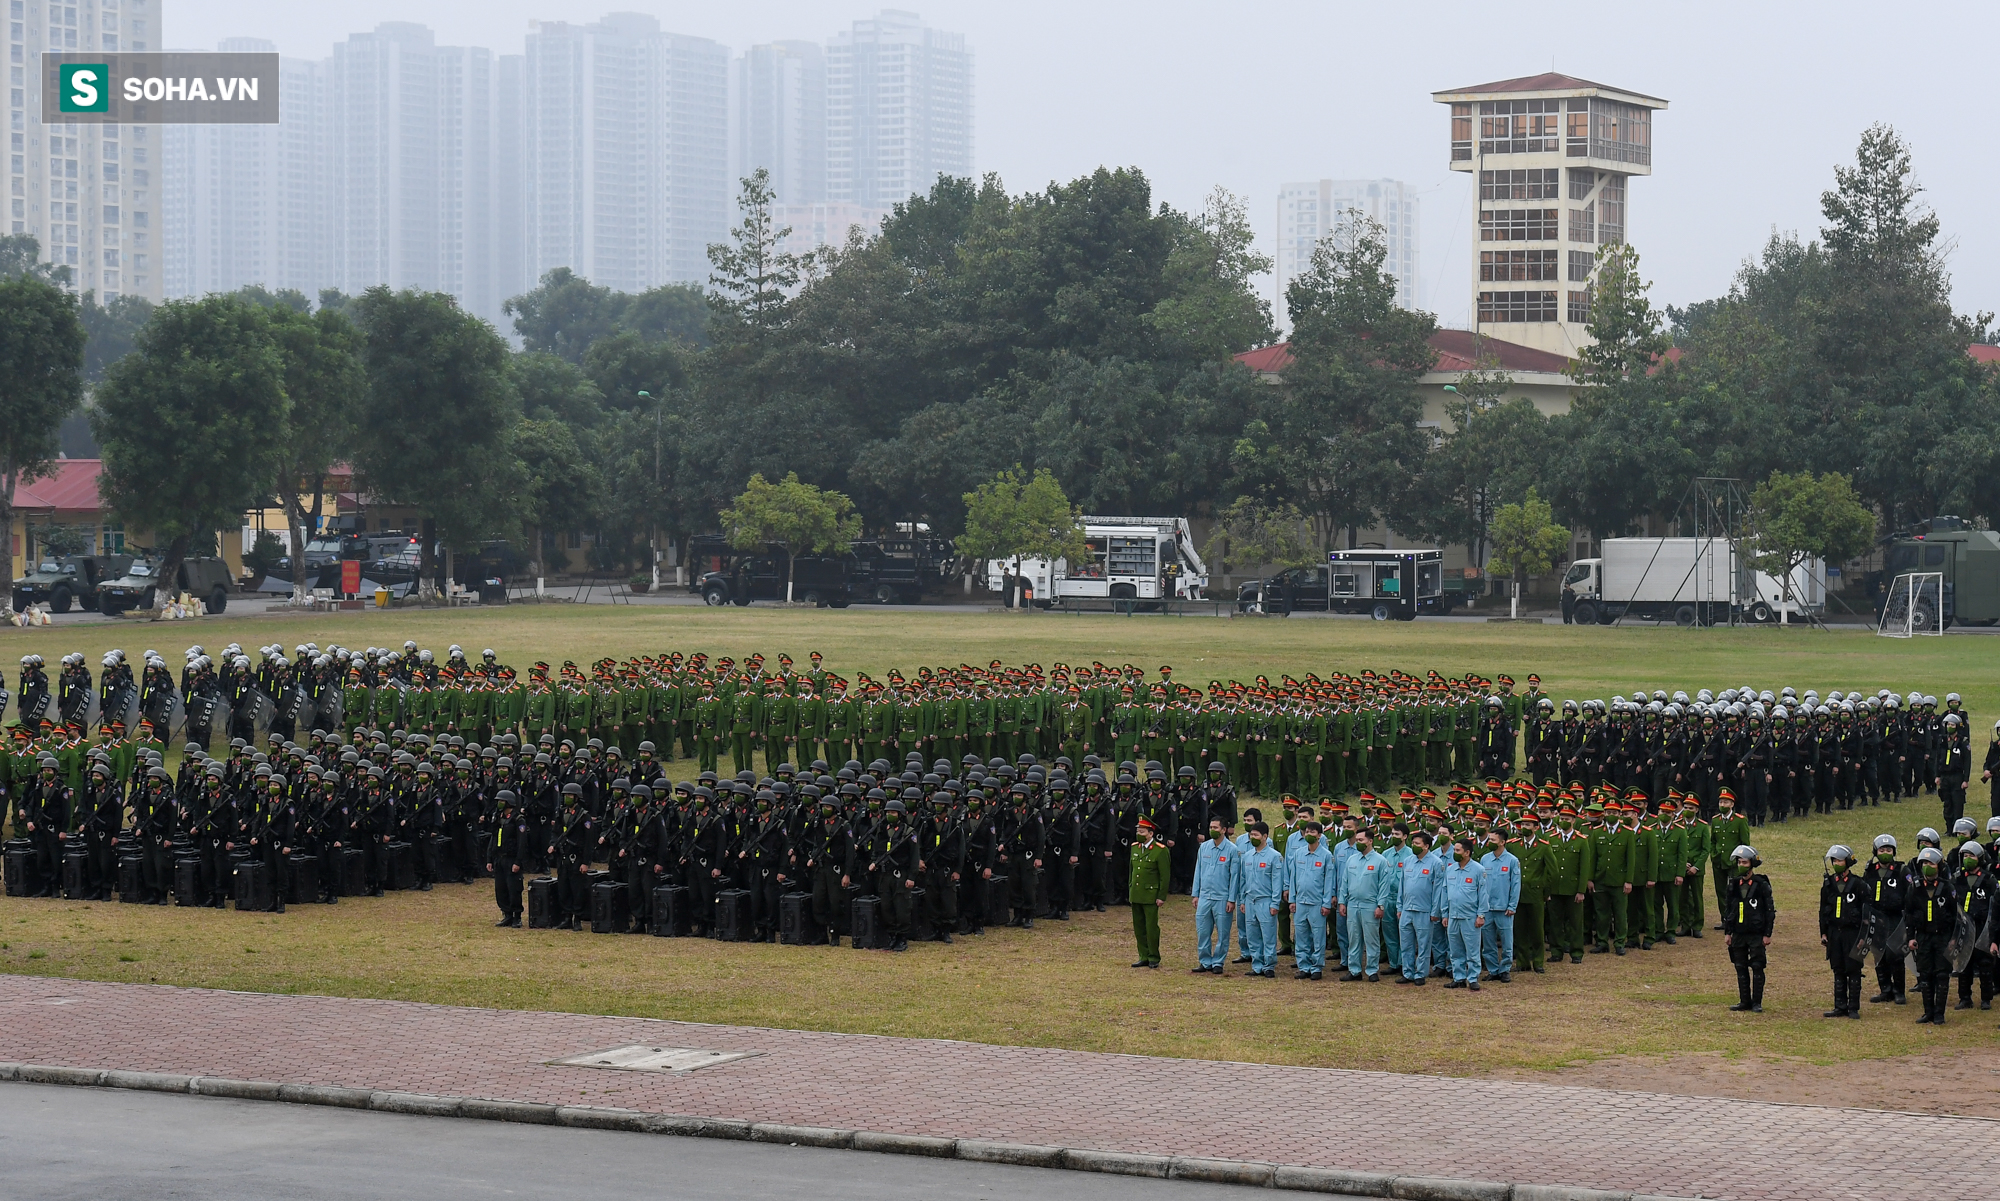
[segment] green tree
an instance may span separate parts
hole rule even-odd
[[[524,352],[508,357],[507,373],[523,415],[530,420],[562,423],[581,431],[597,430],[607,418],[604,392],[581,368],[558,356],[545,352]]]
[[[606,403],[617,409],[654,409],[653,398],[665,397],[671,389],[685,385],[687,376],[682,353],[672,342],[651,339],[632,330],[621,330],[593,343],[584,354],[582,369],[596,384]]]
[[[1315,248],[1309,268],[1288,285],[1287,301],[1294,325],[1292,363],[1284,370],[1283,383],[1239,437],[1232,458],[1240,483],[1272,499],[1294,502],[1312,519],[1320,547],[1330,546],[1337,531],[1345,530],[1352,546],[1359,531],[1381,520],[1399,526],[1431,439],[1418,425],[1424,405],[1416,382],[1436,361],[1427,340],[1436,329],[1434,317],[1397,307],[1395,279],[1383,270],[1386,248],[1380,226],[1356,214],[1335,237],[1324,238]]]
[[[1228,574],[1232,567],[1266,565],[1288,568],[1315,563],[1319,557],[1302,536],[1307,521],[1296,505],[1267,503],[1251,496],[1242,496],[1216,512],[1213,530],[1202,555],[1219,573]]]
[[[1465,545],[1471,566],[1484,566],[1488,526],[1501,504],[1519,500],[1547,469],[1549,434],[1547,420],[1529,397],[1505,398],[1514,385],[1512,377],[1489,359],[1462,375],[1456,384],[1448,386],[1444,408],[1446,421],[1406,507],[1406,532],[1438,543]]]
[[[1780,578],[1787,601],[1792,595],[1793,572],[1811,558],[1820,559],[1827,566],[1841,566],[1871,549],[1875,532],[1875,517],[1856,495],[1849,476],[1830,472],[1816,477],[1809,471],[1795,473],[1775,472],[1755,488],[1751,497],[1751,520],[1756,551],[1750,558],[1755,569]]]
[[[618,318],[619,327],[653,343],[668,343],[691,350],[706,346],[709,309],[706,294],[699,286],[690,284],[667,284],[630,296]]]
[[[1521,585],[1527,578],[1544,574],[1561,558],[1569,543],[1570,530],[1554,522],[1551,506],[1531,487],[1520,502],[1502,506],[1494,516],[1491,527],[1492,554],[1489,562],[1492,568],[1512,579],[1510,615],[1517,617]]]
[[[368,385],[359,411],[356,465],[372,493],[388,504],[409,506],[422,515],[421,591],[434,595],[437,546],[467,547],[516,527],[523,468],[509,450],[509,434],[518,415],[518,399],[506,378],[507,346],[490,326],[459,309],[449,295],[370,288],[352,306],[364,336],[364,364]]]
[[[625,297],[575,274],[569,267],[556,267],[544,273],[533,290],[505,301],[503,312],[514,319],[514,327],[527,351],[553,354],[578,365],[591,344],[612,333],[625,306]]]
[[[96,391],[90,422],[103,453],[102,498],[129,528],[148,530],[161,540],[158,579],[171,583],[191,546],[241,522],[242,514],[270,493],[288,419],[284,356],[270,333],[270,312],[229,295],[162,304],[139,335],[133,352],[112,364]],[[155,589],[156,609],[171,600],[168,587]]]
[[[521,464],[524,475],[517,503],[518,520],[539,560],[546,551],[550,533],[595,527],[603,478],[598,467],[581,443],[574,428],[559,421],[524,419],[517,422],[510,433],[508,452]]]
[[[108,366],[132,350],[138,333],[150,318],[155,306],[143,296],[126,294],[115,297],[103,305],[97,303],[95,293],[90,291],[83,297],[80,315],[87,338],[84,360],[84,377],[93,382],[101,379]]]
[[[75,297],[54,283],[31,273],[0,279],[0,532],[13,530],[12,499],[17,487],[47,474],[60,452],[59,435],[64,421],[79,408],[83,392],[82,369],[86,340]]]
[[[1192,363],[1214,362],[1276,338],[1269,305],[1254,286],[1256,278],[1273,270],[1272,258],[1256,251],[1244,200],[1218,187],[1207,196],[1200,214],[1178,220],[1162,277],[1167,293],[1147,315],[1147,322],[1161,340],[1163,353],[1174,360]]]
[[[1060,559],[1078,563],[1090,556],[1079,509],[1071,505],[1059,482],[1046,467],[1030,476],[1019,466],[1003,471],[965,496],[966,532],[955,541],[961,554],[980,560],[1009,560],[1012,574],[1018,576],[1022,559],[1043,559],[1053,565]]]
[[[327,477],[332,466],[352,452],[358,433],[355,422],[367,383],[361,364],[362,335],[345,315],[332,309],[309,312],[298,292],[274,295],[246,288],[241,298],[264,309],[268,334],[281,356],[287,405],[284,429],[280,431],[272,491],[285,513],[294,552],[291,557],[294,603],[305,604],[312,584],[302,549],[318,528]]]
[[[782,481],[770,483],[760,474],[752,475],[744,492],[720,516],[732,545],[742,550],[774,545],[783,548],[786,554],[786,602],[793,600],[793,565],[798,552],[827,553],[843,548],[860,534],[861,522],[848,497],[838,492],[826,491],[800,481],[795,473],[788,473]]]
[[[1579,387],[1610,386],[1649,373],[1671,345],[1662,314],[1652,306],[1648,294],[1652,285],[1639,274],[1639,253],[1628,243],[1613,243],[1600,246],[1590,290],[1589,329],[1592,341],[1579,349],[1569,372]]]
[[[731,242],[709,246],[712,325],[717,343],[737,343],[759,351],[783,324],[794,288],[800,281],[801,259],[781,248],[792,229],[776,227],[772,213],[775,197],[766,168],[758,168],[741,182],[738,203],[741,220],[731,232]]]
[[[0,235],[0,279],[31,277],[54,283],[68,285],[71,281],[71,273],[68,267],[41,261],[39,241],[31,234]]]

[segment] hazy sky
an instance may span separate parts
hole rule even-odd
[[[1218,183],[1243,196],[1268,251],[1279,184],[1296,179],[1387,177],[1417,185],[1422,195],[1421,300],[1449,326],[1468,323],[1471,200],[1468,175],[1448,171],[1448,124],[1431,91],[1554,70],[1670,100],[1654,120],[1655,174],[1632,183],[1627,228],[1660,303],[1681,304],[1717,295],[1773,228],[1810,235],[1820,227],[1819,198],[1869,122],[1893,123],[1914,146],[1917,175],[1950,240],[1957,307],[2000,310],[2000,229],[1994,201],[2000,158],[1993,153],[1991,59],[2000,29],[2000,3],[1779,3],[1772,0],[1587,4],[1265,3],[914,0],[904,4],[936,27],[964,33],[975,54],[976,164],[1018,191],[1110,164],[1143,168],[1160,199],[1189,208]],[[426,22],[443,42],[519,54],[531,19],[589,21],[608,11],[650,11],[668,29],[742,47],[779,38],[824,39],[877,8],[864,0],[738,0],[730,4],[637,0],[578,6],[571,0],[345,0],[339,4],[250,4],[240,0],[165,0],[166,45],[200,50],[229,35],[271,38],[285,54],[324,57],[334,41],[388,19]]]

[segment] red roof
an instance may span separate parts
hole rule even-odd
[[[1288,341],[1250,350],[1234,356],[1236,360],[1255,372],[1262,373],[1280,372],[1290,365],[1293,358]]]
[[[1618,93],[1638,98],[1656,100],[1660,99],[1620,87],[1602,84],[1559,73],[1550,72],[1541,74],[1440,91],[1433,95],[1473,93],[1502,93],[1576,90],[1589,88]]]
[[[103,463],[98,459],[61,459],[54,463],[50,474],[32,482],[16,486],[12,500],[15,509],[39,512],[72,513],[96,513],[104,508],[97,489]]]
[[[1503,370],[1559,374],[1568,371],[1569,359],[1565,356],[1508,342],[1491,336],[1481,337],[1468,330],[1440,329],[1431,336],[1429,343],[1438,353],[1437,371],[1469,371],[1477,368],[1481,357],[1493,359]]]
[[[2000,346],[1975,343],[1968,347],[1968,353],[1977,361],[1983,364],[1993,364],[2000,363]]]
[[[1468,330],[1444,329],[1435,332],[1427,341],[1439,356],[1434,370],[1448,372],[1473,370],[1482,356],[1495,360],[1499,367],[1510,371],[1561,374],[1569,368],[1565,356],[1512,343],[1491,337],[1478,337]],[[1235,359],[1253,371],[1261,373],[1282,372],[1291,362],[1293,357],[1288,341],[1238,354]]]

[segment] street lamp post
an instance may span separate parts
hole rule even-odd
[[[655,467],[654,478],[656,498],[660,482],[661,460],[661,438],[664,401],[664,396],[654,405],[656,413],[655,440]],[[659,555],[657,526],[649,526],[649,548],[651,564],[651,590],[656,594],[660,587]],[[637,395],[644,400],[654,400],[650,391],[640,390]]]

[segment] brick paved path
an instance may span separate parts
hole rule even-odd
[[[456,1008],[404,1002],[252,994],[0,975],[0,1061],[236,1078],[573,1105],[616,1106],[660,1113],[1159,1154],[1221,1157],[1392,1173],[1570,1185],[1685,1196],[1773,1198],[1995,1197],[2000,1186],[2000,1125],[1991,1121],[1505,1082],[1199,1061],[552,1013]],[[724,1065],[673,1075],[548,1065],[548,1061],[633,1043],[759,1053]]]

